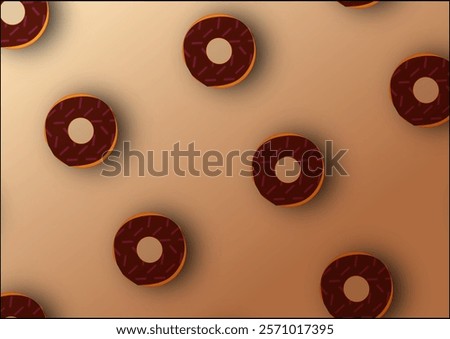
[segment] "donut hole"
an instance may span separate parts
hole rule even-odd
[[[227,62],[231,58],[232,52],[232,48],[229,42],[222,38],[215,38],[210,41],[207,46],[206,51],[207,56],[209,60],[216,64],[223,64]]]
[[[157,239],[153,237],[145,237],[138,242],[137,249],[137,253],[140,259],[145,262],[150,263],[155,262],[159,260],[161,256],[163,251],[161,242]]]
[[[25,16],[25,9],[21,2],[17,1],[6,1],[1,4],[1,20],[5,22],[6,24],[11,25],[16,25],[23,21],[23,20]]]
[[[423,103],[430,103],[434,101],[438,97],[439,93],[439,89],[438,85],[434,79],[427,77],[422,77],[416,81],[413,87],[413,93],[417,100]]]
[[[73,142],[80,144],[84,144],[90,141],[94,134],[94,129],[92,123],[88,120],[84,118],[76,118],[69,124],[68,131],[69,136]]]
[[[354,302],[358,302],[362,301],[368,297],[369,293],[369,285],[367,281],[363,277],[359,276],[353,276],[348,278],[344,284],[344,293],[348,299]]]
[[[275,170],[276,175],[279,180],[285,183],[291,183],[297,181],[301,173],[301,168],[299,162],[295,159],[291,157],[284,157],[279,159],[276,165]]]

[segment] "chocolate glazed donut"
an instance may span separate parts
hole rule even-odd
[[[55,104],[48,114],[45,124],[45,133],[48,145],[55,157],[69,166],[84,168],[94,166],[98,164],[112,152],[117,140],[117,126],[115,117],[112,111],[106,103],[99,99],[89,95],[81,94],[79,95],[74,95],[63,98]],[[68,133],[69,124],[76,118],[84,118],[90,121],[94,129],[93,137],[86,144],[78,144],[71,139]]]
[[[256,151],[252,162],[254,182],[261,195],[274,204],[289,207],[298,206],[304,204],[313,198],[318,192],[322,185],[324,177],[324,166],[323,157],[316,145],[306,138],[295,134],[281,134],[268,139]],[[298,161],[301,169],[301,173],[298,179],[291,183],[284,183],[278,179],[275,172],[275,168],[278,161],[285,157],[291,157]]]
[[[190,28],[185,37],[184,42],[184,57],[186,65],[193,76],[204,85],[213,87],[222,88],[233,86],[245,79],[253,67],[256,55],[256,47],[254,39],[250,31],[247,26],[237,19],[227,15],[212,15],[200,19]],[[206,48],[209,42],[216,38],[222,38],[228,41],[232,48],[232,54],[229,60],[223,64],[216,64],[209,59],[206,53]]]
[[[45,318],[45,315],[40,305],[32,299],[24,295],[16,293],[5,293],[1,295],[1,313],[0,311],[1,318],[6,318],[10,317],[17,318]]]
[[[1,20],[1,47],[12,48],[10,49],[22,48],[30,45],[39,39],[47,27],[49,16],[49,7],[47,1],[21,1],[25,11],[24,19],[19,23],[15,25],[10,25]],[[0,2],[3,4],[4,0]]]
[[[361,9],[362,8],[367,8],[372,6],[378,3],[380,1],[339,1],[339,3],[340,3],[346,7],[357,8]]]
[[[448,121],[449,117],[449,69],[448,60],[432,54],[418,54],[407,59],[398,66],[392,76],[390,86],[391,99],[399,115],[411,124],[416,126],[427,127],[433,127],[438,126]],[[413,87],[417,80],[424,77],[428,77],[434,80],[437,84],[439,89],[439,93],[436,99],[429,103],[422,103],[414,96]]]
[[[393,295],[393,284],[391,276],[387,268],[381,261],[367,253],[359,252],[355,252],[336,258],[325,270],[321,279],[321,290],[323,302],[331,315],[336,318],[371,318],[382,317],[388,309],[392,301]],[[369,294],[365,299],[359,302],[355,302],[348,299],[344,292],[344,285],[347,279],[353,276],[359,276],[365,279],[369,285]]]
[[[168,218],[161,215],[150,213],[146,213],[137,215],[127,220],[117,233],[114,240],[114,253],[116,262],[123,275],[133,282],[138,285],[159,286],[167,283],[176,277],[181,270],[184,264],[186,256],[186,246],[185,239],[180,229],[177,224]],[[154,237],[161,243],[163,251],[161,256],[156,262],[150,263],[144,261],[138,256],[137,247],[139,241],[146,237]]]

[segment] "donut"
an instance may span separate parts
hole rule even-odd
[[[1,19],[1,47],[15,49],[27,47],[37,41],[43,34],[47,26],[49,18],[49,6],[47,1],[21,1],[25,11],[24,19],[20,23],[13,25],[8,24]],[[3,4],[4,0],[0,2]]]
[[[45,318],[45,315],[41,307],[37,302],[30,298],[24,295],[16,293],[2,293],[1,296],[1,313],[0,311],[1,318],[6,318],[10,317],[15,318]]]
[[[327,309],[332,316],[336,318],[373,318],[382,317],[388,309],[392,301],[393,295],[393,285],[392,278],[386,266],[380,260],[369,254],[362,252],[355,252],[346,254],[335,259],[325,270],[321,279],[321,292],[323,301]],[[344,285],[348,278],[353,276],[359,276],[365,279],[369,286],[369,291],[368,295],[364,300],[357,302],[351,300],[344,294]]]
[[[117,265],[124,276],[137,285],[144,285],[154,287],[163,285],[174,279],[180,272],[184,264],[186,257],[186,242],[181,230],[175,222],[164,216],[152,213],[144,213],[132,217],[126,221],[116,234],[114,241],[114,254]],[[138,242],[146,237],[154,237],[162,244],[162,255],[158,260],[152,263],[145,262],[138,256],[137,249]]]
[[[184,60],[192,76],[205,85],[209,87],[224,88],[236,85],[247,77],[254,65],[256,54],[256,47],[254,38],[248,27],[243,23],[237,19],[228,15],[218,14],[204,17],[195,22],[186,34],[184,41]],[[232,54],[229,60],[223,64],[217,64],[211,61],[207,56],[206,49],[209,42],[216,38],[222,38],[228,41],[232,49]]]
[[[380,1],[339,1],[342,5],[346,7],[362,9],[363,8],[367,8],[372,6],[378,3]]]
[[[414,126],[429,127],[433,127],[438,126],[448,121],[449,117],[449,67],[447,59],[431,54],[417,54],[408,58],[401,63],[393,73],[390,84],[390,91],[392,102],[398,113],[401,117]],[[414,95],[413,88],[416,81],[424,77],[428,77],[434,80],[438,84],[439,92],[437,98],[433,101],[429,103],[420,102]]]
[[[101,100],[93,96],[85,94],[78,94],[65,97],[59,100],[52,108],[47,116],[45,124],[45,134],[47,142],[54,156],[67,165],[72,167],[85,168],[97,165],[112,152],[117,140],[117,125],[115,117],[109,106]],[[86,144],[80,144],[73,141],[68,134],[68,128],[70,123],[77,118],[86,118],[92,125],[94,130],[93,137]]]
[[[316,145],[306,138],[296,134],[280,134],[267,139],[256,151],[252,161],[253,175],[255,184],[261,195],[275,205],[287,207],[298,206],[304,204],[313,198],[318,192],[322,185],[324,177],[324,163],[322,154]],[[276,177],[275,167],[278,161],[285,157],[291,157],[298,161],[301,168],[301,173],[298,179],[291,183],[284,183]]]

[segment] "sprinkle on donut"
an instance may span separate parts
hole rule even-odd
[[[37,302],[30,298],[24,295],[16,293],[5,293],[1,295],[1,310],[0,312],[1,318],[23,318],[27,319],[32,318],[45,318],[45,315],[41,307]]]
[[[17,24],[11,25],[1,20],[1,47],[13,49],[22,48],[26,47],[32,44],[40,38],[47,27],[49,16],[49,6],[47,1],[21,1],[25,11],[25,14],[23,20]],[[5,3],[1,0],[1,4]]]
[[[69,166],[83,168],[94,166],[100,163],[112,152],[117,140],[117,125],[115,117],[109,106],[101,100],[95,97],[88,95],[81,94],[65,97],[58,101],[48,113],[45,124],[45,133],[48,144],[54,156],[64,163]],[[92,137],[87,143],[83,144],[77,143],[71,139],[68,132],[69,124],[77,118],[83,118],[88,120],[92,125],[94,132]]]
[[[373,318],[382,317],[388,309],[392,301],[393,295],[393,284],[391,276],[386,266],[378,259],[366,253],[360,252],[354,252],[339,257],[332,262],[324,271],[321,279],[321,290],[323,302],[331,315],[336,318]],[[359,276],[365,279],[369,286],[369,292],[367,296],[364,300],[357,302],[350,300],[344,292],[344,285],[347,279],[354,276]]]
[[[243,23],[237,19],[227,15],[211,15],[201,19],[194,23],[185,36],[183,48],[185,62],[192,76],[205,85],[209,87],[223,88],[232,86],[237,84],[247,77],[254,65],[256,54],[256,47],[254,39],[248,27]],[[221,38],[227,40],[233,50],[230,59],[223,64],[217,64],[211,61],[207,56],[206,49],[209,42],[216,38]]]
[[[186,256],[186,242],[181,230],[177,224],[167,217],[158,214],[148,213],[144,213],[135,216],[126,221],[116,234],[114,241],[114,254],[117,265],[124,276],[137,285],[156,286],[164,285],[176,277],[181,270],[184,264]],[[138,243],[145,237],[152,237],[157,239],[162,245],[162,253],[160,258],[154,262],[145,262],[139,256],[137,250]]]
[[[399,65],[392,75],[390,86],[390,90],[392,102],[398,113],[402,118],[414,126],[429,127],[433,127],[438,126],[448,121],[449,117],[449,67],[447,59],[431,54],[420,54],[408,58]],[[415,95],[413,89],[416,82],[422,78],[432,78],[436,83],[439,90],[438,94],[434,101],[428,103],[424,103],[418,100]]]
[[[255,153],[252,164],[253,168],[253,174],[255,185],[262,196],[274,204],[287,207],[298,206],[304,204],[313,198],[321,188],[324,177],[324,163],[322,154],[316,145],[305,137],[295,134],[282,134],[270,138],[263,143]],[[285,157],[293,157],[299,164],[301,169],[301,173],[298,179],[291,183],[282,182],[276,175],[275,168],[278,161]]]

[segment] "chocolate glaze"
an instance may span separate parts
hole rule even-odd
[[[425,55],[411,58],[403,62],[394,72],[391,79],[391,95],[392,101],[397,111],[401,117],[413,125],[421,125],[423,126],[437,124],[449,118],[449,69],[448,60],[434,55]],[[436,81],[439,88],[439,93],[436,99],[430,103],[421,103],[415,96],[413,92],[413,87],[417,80],[423,77],[429,77]]]
[[[323,171],[324,165],[322,155],[317,147],[308,139],[297,135],[284,135],[270,139],[260,146],[256,152],[253,159],[253,175],[255,184],[261,195],[271,202],[276,205],[287,205],[300,204],[305,201],[313,195],[321,185],[324,173]],[[302,171],[298,179],[291,183],[285,183],[279,180],[276,175],[275,168],[278,161],[282,158],[287,156],[292,157],[298,161]]]
[[[179,272],[181,266],[184,262],[186,251],[185,240],[180,228],[173,221],[166,217],[159,215],[142,215],[134,218],[128,221],[120,228],[115,237],[114,242],[114,251],[116,262],[123,275],[133,282],[138,285],[159,285],[163,283]],[[142,261],[138,255],[137,248],[139,241],[146,237],[153,237],[159,240],[163,249],[161,257],[155,262],[149,263]]]
[[[234,83],[247,74],[248,70],[252,66],[255,55],[255,43],[252,35],[249,29],[240,20],[226,16],[216,16],[201,20],[193,25],[187,33],[184,40],[184,55],[186,64],[192,75],[206,86],[222,86]],[[223,64],[214,64],[208,57],[206,53],[206,48],[209,42],[216,38],[222,38],[228,41],[232,48],[232,54],[229,60]]]
[[[325,270],[321,279],[321,289],[323,301],[326,307],[332,316],[336,318],[375,318],[385,312],[390,303],[393,291],[393,288],[391,276],[385,265],[379,259],[367,254],[351,254],[339,258],[332,262]],[[359,302],[354,302],[347,298],[344,292],[344,285],[347,279],[353,276],[360,276],[366,280],[369,285],[369,294],[365,299]]]
[[[39,304],[32,299],[26,296],[18,294],[5,294],[1,296],[1,310],[0,314],[1,318],[13,317],[18,318],[45,318],[45,314]]]
[[[339,1],[339,3],[340,3],[346,7],[358,7],[367,5],[372,3],[376,3],[378,1]]]
[[[49,147],[55,156],[60,160],[69,166],[84,166],[96,163],[100,160],[114,147],[117,131],[116,121],[113,113],[106,103],[97,98],[88,96],[75,96],[61,101],[54,106],[50,111],[47,117],[45,125],[46,136]],[[94,130],[94,134],[91,140],[84,144],[75,143],[69,136],[68,131],[69,124],[76,118],[84,118],[90,121]]]
[[[17,47],[25,44],[36,38],[46,26],[48,13],[48,1],[21,1],[22,4],[25,10],[25,15],[23,20],[19,23],[15,25],[10,25],[1,20],[1,47]],[[1,1],[2,4],[5,1]]]

